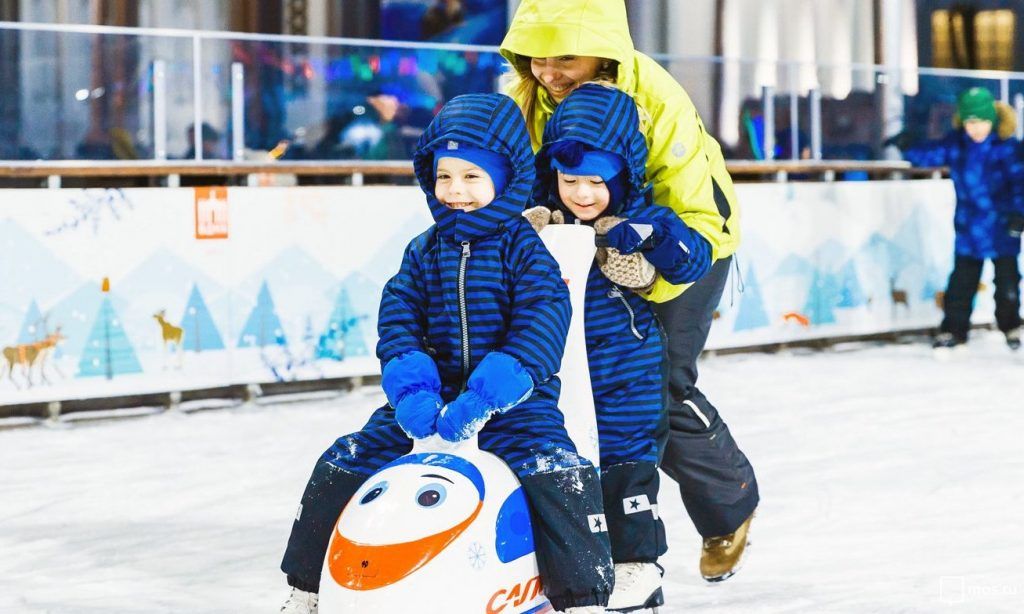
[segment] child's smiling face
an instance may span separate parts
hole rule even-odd
[[[558,171],[558,186],[559,196],[563,204],[581,221],[591,221],[602,215],[608,209],[610,198],[610,193],[606,184],[600,176],[582,176],[565,174]]]
[[[986,140],[992,131],[993,127],[993,122],[987,120],[977,119],[969,119],[964,122],[964,129],[970,138],[976,143],[980,143]]]
[[[495,197],[494,185],[490,176],[480,167],[460,158],[443,157],[438,160],[434,193],[438,200],[448,208],[468,212],[474,211],[484,207],[491,203]]]

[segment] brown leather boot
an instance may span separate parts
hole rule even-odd
[[[703,578],[709,582],[719,582],[728,579],[738,571],[742,564],[743,556],[749,543],[749,530],[754,514],[753,512],[733,533],[723,536],[704,538],[700,566],[700,571]]]

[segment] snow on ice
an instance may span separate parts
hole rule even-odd
[[[1024,606],[1024,457],[1020,444],[1024,422],[1024,356],[1011,356],[997,333],[980,333],[966,351],[938,361],[923,340],[901,345],[846,345],[826,351],[713,357],[701,363],[701,385],[721,410],[758,473],[763,500],[752,528],[752,545],[743,571],[725,583],[707,586],[698,577],[699,540],[683,510],[674,484],[665,478],[659,504],[669,530],[665,612],[1020,612]],[[277,568],[299,497],[316,458],[336,437],[359,427],[384,396],[371,387],[341,397],[189,413],[172,412],[135,418],[0,430],[0,613],[272,612],[287,594],[284,579]]]

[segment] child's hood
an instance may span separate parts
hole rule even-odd
[[[648,150],[643,134],[639,131],[639,118],[635,101],[627,94],[613,86],[587,82],[573,92],[559,105],[545,127],[542,147],[537,155],[537,179],[533,198],[539,203],[559,204],[555,171],[551,168],[550,145],[560,140],[573,140],[594,148],[618,155],[626,162],[629,188],[622,203],[608,213],[617,214],[644,204],[649,196],[649,189],[646,185],[645,172]]]
[[[531,192],[535,174],[533,153],[522,114],[511,98],[501,94],[470,94],[456,97],[447,103],[433,120],[419,140],[413,159],[415,173],[442,236],[459,241],[476,239],[494,233],[505,223],[521,216]],[[489,205],[472,212],[447,209],[435,196],[434,149],[457,149],[461,144],[486,149],[504,155],[510,160],[512,175],[502,193],[496,195]]]

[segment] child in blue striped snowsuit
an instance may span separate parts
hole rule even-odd
[[[479,447],[498,455],[518,475],[532,511],[536,553],[546,595],[556,610],[601,612],[610,595],[612,577],[609,540],[603,525],[601,488],[595,468],[577,453],[558,410],[559,381],[555,374],[561,362],[571,311],[568,292],[556,263],[522,215],[534,181],[534,159],[522,115],[512,100],[502,94],[460,96],[447,103],[423,134],[414,157],[415,172],[436,223],[407,246],[399,273],[385,285],[380,308],[378,353],[383,368],[382,387],[390,403],[376,411],[361,431],[342,437],[320,457],[306,488],[282,564],[297,600],[318,592],[320,573],[333,525],[345,504],[372,473],[410,451],[413,439],[437,434],[449,441],[466,440],[479,432]]]
[[[542,147],[537,156],[538,175],[534,196],[535,202],[547,202],[555,220],[593,225],[600,235],[607,226],[607,261],[593,264],[588,279],[585,303],[585,326],[589,365],[598,424],[603,493],[617,583],[608,609],[660,604],[661,574],[654,562],[666,551],[664,527],[657,510],[658,477],[656,433],[663,415],[663,336],[651,304],[634,291],[653,283],[655,273],[676,284],[694,282],[710,269],[710,245],[667,208],[652,205],[644,180],[647,150],[634,101],[627,94],[607,85],[591,83],[581,86],[560,103],[545,128]],[[652,265],[638,273],[648,277],[635,283],[616,277],[615,258],[642,263]],[[632,289],[613,282],[602,270],[623,283],[632,283]]]

